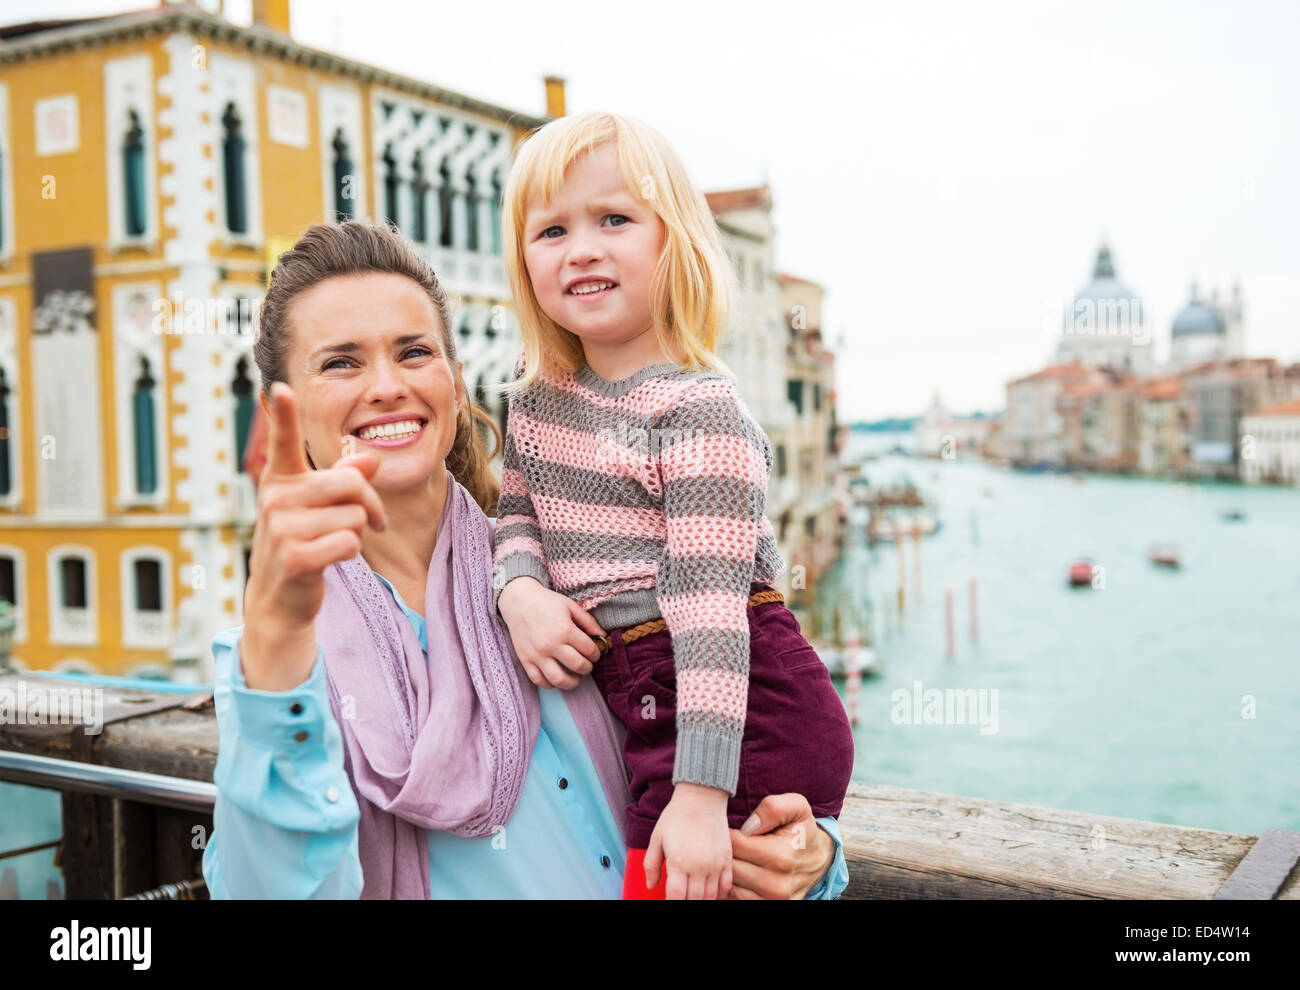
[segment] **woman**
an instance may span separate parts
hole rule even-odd
[[[626,848],[620,824],[628,793],[619,733],[589,677],[569,692],[539,691],[520,672],[492,605],[491,531],[483,509],[494,509],[498,494],[476,426],[496,430],[465,392],[443,287],[410,243],[389,229],[352,221],[312,227],[278,262],[261,312],[256,351],[270,431],[269,461],[261,477],[258,518],[245,601],[245,625],[215,636],[217,714],[221,731],[214,833],[204,854],[204,876],[214,897],[620,897]],[[760,808],[747,834],[732,831],[736,896],[837,896],[847,881],[834,820],[814,820],[800,795],[777,795]]]

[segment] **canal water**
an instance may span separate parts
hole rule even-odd
[[[1300,829],[1300,490],[1021,473],[974,462],[884,456],[864,468],[874,487],[908,478],[938,503],[942,529],[921,541],[920,596],[915,595],[916,557],[912,540],[905,541],[905,605],[900,619],[897,609],[898,559],[892,543],[864,552],[826,579],[828,586],[844,581],[871,601],[874,645],[884,662],[883,674],[863,683],[855,774],[857,780],[1152,821],[1256,834],[1270,828]],[[1096,587],[1071,589],[1066,580],[1068,565],[1082,557],[1093,561]],[[1181,554],[1181,570],[1157,569],[1146,557],[1153,544],[1174,544]],[[984,706],[930,707],[929,689],[965,691]],[[946,658],[944,593],[950,587],[954,598],[955,656]],[[851,452],[891,448],[899,438],[855,434]],[[978,643],[970,638],[969,582],[977,578]],[[1224,522],[1219,514],[1234,507],[1247,515],[1241,522]]]

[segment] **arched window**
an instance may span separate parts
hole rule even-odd
[[[232,102],[227,104],[221,120],[223,127],[222,154],[224,178],[226,225],[231,233],[248,233],[245,170],[245,140],[242,134],[242,122],[235,106]]]
[[[159,560],[152,558],[138,558],[133,561],[135,597],[135,609],[140,612],[162,613],[163,608],[162,583],[162,567]]]
[[[152,494],[157,489],[157,461],[153,386],[157,383],[151,377],[148,359],[142,355],[140,359],[141,369],[140,374],[135,383],[133,397],[133,417],[136,463],[136,487],[139,494]]]
[[[0,367],[0,497],[8,496],[12,489],[10,424],[8,415],[9,399],[11,392],[4,369]]]
[[[394,225],[398,225],[398,206],[399,180],[396,170],[397,164],[392,144],[386,146],[382,160],[384,164],[384,201],[385,217]]]
[[[475,177],[471,172],[468,176],[467,207],[467,249],[471,251],[479,251],[478,211],[480,198]]]
[[[491,180],[492,196],[490,208],[491,244],[491,250],[494,255],[502,255],[501,231],[502,217],[502,204],[503,190],[498,176],[494,173]]]
[[[355,191],[352,187],[355,182],[351,153],[342,129],[338,128],[331,144],[334,152],[333,167],[334,205],[335,221],[340,223],[354,216],[349,201],[355,196]]]
[[[451,185],[450,167],[445,157],[439,168],[441,179],[439,190],[440,246],[450,248],[453,244],[452,231],[452,222],[454,191]]]
[[[125,222],[127,235],[133,237],[144,236],[147,228],[145,156],[144,133],[136,110],[129,110],[130,125],[123,144],[123,179],[125,186]]]
[[[424,175],[423,159],[422,152],[417,148],[413,158],[412,165],[414,173],[413,188],[413,211],[411,229],[411,238],[418,243],[424,243],[428,240],[427,217],[427,192],[430,186]]]
[[[8,602],[12,605],[17,606],[17,574],[15,558],[9,555],[2,555],[0,559],[0,600]]]
[[[253,384],[248,375],[248,358],[242,355],[236,363],[235,376],[231,384],[231,389],[235,399],[235,408],[234,421],[236,456],[236,470],[242,472],[246,450],[254,412]]]
[[[86,561],[82,557],[64,556],[59,560],[60,606],[65,609],[85,609],[88,605]]]
[[[135,546],[123,553],[120,562],[120,580],[122,587],[122,645],[131,648],[154,648],[167,646],[170,640],[172,591],[169,585],[171,570],[171,557],[163,548],[148,546]]]

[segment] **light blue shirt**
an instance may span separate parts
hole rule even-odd
[[[275,692],[247,688],[237,651],[243,626],[219,632],[212,641],[215,663],[214,701],[221,741],[214,777],[218,790],[213,829],[203,856],[203,875],[212,898],[358,898],[363,886],[358,847],[359,808],[344,766],[342,735],[329,707],[321,647],[309,678],[295,690]],[[626,847],[586,746],[559,690],[540,690],[540,730],[517,808],[506,826],[493,836],[469,838],[428,830],[431,896],[436,899],[620,899]],[[835,841],[833,865],[808,895],[808,899],[835,899],[847,888],[848,876],[837,821],[828,817],[816,821]],[[410,620],[426,657],[428,653],[425,619],[409,608],[387,580],[376,574]]]

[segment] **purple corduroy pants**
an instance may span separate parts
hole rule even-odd
[[[729,826],[738,829],[767,795],[794,792],[806,796],[815,817],[839,815],[853,769],[854,743],[845,708],[832,684],[827,668],[801,633],[797,620],[783,602],[769,602],[747,608],[750,636],[749,690],[736,793],[727,805]],[[627,809],[628,848],[646,849],[657,821],[672,796],[676,735],[675,666],[670,634],[666,629],[624,644],[621,629],[607,630],[612,648],[596,663],[592,674],[614,716],[627,728],[624,756],[630,776],[631,802]],[[755,583],[750,594],[772,589]]]

